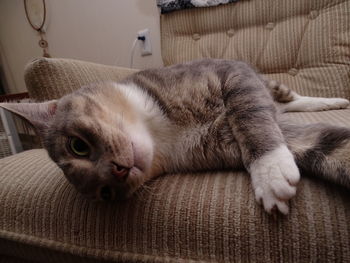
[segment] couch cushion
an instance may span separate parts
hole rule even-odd
[[[304,177],[298,187],[297,195],[290,203],[292,212],[287,216],[269,216],[255,202],[248,175],[243,172],[222,172],[197,174],[169,175],[158,178],[127,202],[110,204],[89,201],[76,192],[66,180],[57,166],[51,162],[44,150],[32,150],[0,160],[0,256],[23,258],[40,262],[95,262],[105,260],[124,262],[181,262],[189,260],[207,262],[279,262],[283,261],[296,262],[350,262],[350,198],[349,191],[320,180]],[[299,123],[323,121],[350,126],[350,109],[316,113],[293,113],[287,115]]]
[[[287,0],[283,1],[267,0],[252,0],[250,1],[241,1],[216,7],[189,9],[161,15],[161,32],[162,54],[165,65],[173,64],[205,57],[220,58],[242,60],[248,62],[273,79],[281,81],[303,95],[329,97],[339,97],[350,98],[350,14],[350,0],[311,0],[303,1]]]

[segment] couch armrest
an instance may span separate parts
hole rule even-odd
[[[137,70],[112,66],[101,65],[99,64],[75,60],[70,59],[44,58],[38,58],[27,65],[25,71],[25,80],[30,97],[39,101],[54,99],[59,98],[87,84],[102,81],[119,81]]]

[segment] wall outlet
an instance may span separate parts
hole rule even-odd
[[[151,55],[152,53],[151,41],[150,36],[150,31],[149,29],[145,29],[140,31],[137,33],[137,35],[139,39],[141,38],[145,40],[139,40],[141,48],[141,55],[144,56]]]

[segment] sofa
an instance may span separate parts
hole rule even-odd
[[[127,201],[110,203],[96,202],[85,198],[68,183],[62,172],[49,158],[44,149],[33,149],[0,160],[0,262],[7,262],[350,262],[350,190],[302,173],[296,196],[290,202],[290,213],[286,216],[278,214],[269,215],[255,201],[249,177],[246,172],[224,171],[183,174],[171,174],[159,177],[148,184],[144,189]],[[161,39],[164,64],[169,65],[203,57],[234,59],[247,61],[268,77],[284,83],[302,95],[350,98],[350,0],[306,0],[302,1],[286,0],[243,0],[233,3],[214,7],[183,10],[161,15]],[[30,96],[38,101],[58,98],[89,83],[107,80],[119,81],[135,70],[68,59],[40,58],[28,63],[25,72],[25,80]],[[350,109],[323,112],[289,113],[284,116],[296,123],[308,123],[323,122],[350,127]]]

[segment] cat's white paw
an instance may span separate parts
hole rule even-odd
[[[283,104],[279,104],[279,105],[284,112],[290,112],[294,111],[307,112],[322,111],[329,110],[344,109],[348,107],[350,102],[346,99],[340,98],[327,98],[313,97],[299,96],[297,99],[288,103]]]
[[[347,99],[337,98],[324,98],[323,100],[324,108],[323,110],[343,109],[348,107],[349,105],[349,101]]]
[[[299,182],[300,176],[299,170],[294,160],[294,157],[285,145],[281,145],[276,149],[264,155],[260,158],[252,163],[249,169],[251,175],[253,188],[255,193],[256,200],[263,205],[265,210],[269,213],[275,208],[284,214],[288,214],[289,210],[287,203],[296,193],[296,184]]]

